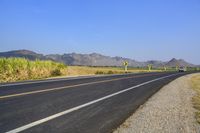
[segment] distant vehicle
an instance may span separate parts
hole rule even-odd
[[[186,68],[184,67],[180,67],[178,71],[181,72],[186,72]]]

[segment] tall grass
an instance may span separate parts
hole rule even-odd
[[[52,61],[43,61],[39,60],[31,61],[27,59],[23,58],[0,58],[0,82],[7,82],[23,80],[38,79],[45,78],[53,76],[58,76],[63,75],[67,73],[65,65],[61,63],[57,63]]]

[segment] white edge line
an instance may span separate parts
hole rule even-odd
[[[109,98],[120,94],[125,92],[147,84],[163,79],[176,75],[179,75],[177,74],[174,74],[170,75],[162,77],[152,80],[148,81],[132,87],[126,89],[103,97],[89,102],[72,108],[61,112],[50,116],[39,120],[28,124],[12,130],[5,132],[8,133],[17,133],[25,130],[38,125],[46,122],[61,116],[64,115],[65,115],[72,112],[88,106],[93,104],[104,100]]]
[[[12,83],[4,84],[0,85],[0,87],[5,87],[10,86],[21,85],[32,84],[39,83],[43,83],[47,82],[46,83],[54,81],[66,81],[64,80],[68,81],[78,79],[84,79],[100,77],[109,77],[110,75],[110,77],[114,76],[112,77],[117,76],[123,76],[133,74],[138,74],[136,73],[131,73],[127,74],[122,74],[108,75],[100,75],[86,76],[71,77],[62,78],[58,79],[49,79],[43,80],[39,81],[41,80],[36,81],[38,80],[34,81],[20,82],[19,83],[15,82],[17,83]]]

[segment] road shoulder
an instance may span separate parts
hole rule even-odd
[[[116,133],[153,133],[157,132],[162,133],[197,133],[200,131],[200,127],[197,123],[195,119],[195,110],[193,107],[191,100],[195,93],[191,88],[191,87],[189,83],[190,78],[195,74],[191,74],[179,78],[177,79],[165,86],[158,92],[153,96],[143,105],[130,117],[117,129],[113,132]]]

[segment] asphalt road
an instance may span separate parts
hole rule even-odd
[[[42,133],[104,133],[111,132],[115,129],[152,95],[159,90],[159,89],[173,80],[188,73],[173,73],[152,73],[132,74],[108,76],[92,77],[88,77],[65,79],[60,79],[35,81],[30,81],[7,84],[0,84],[0,132],[13,132]]]

